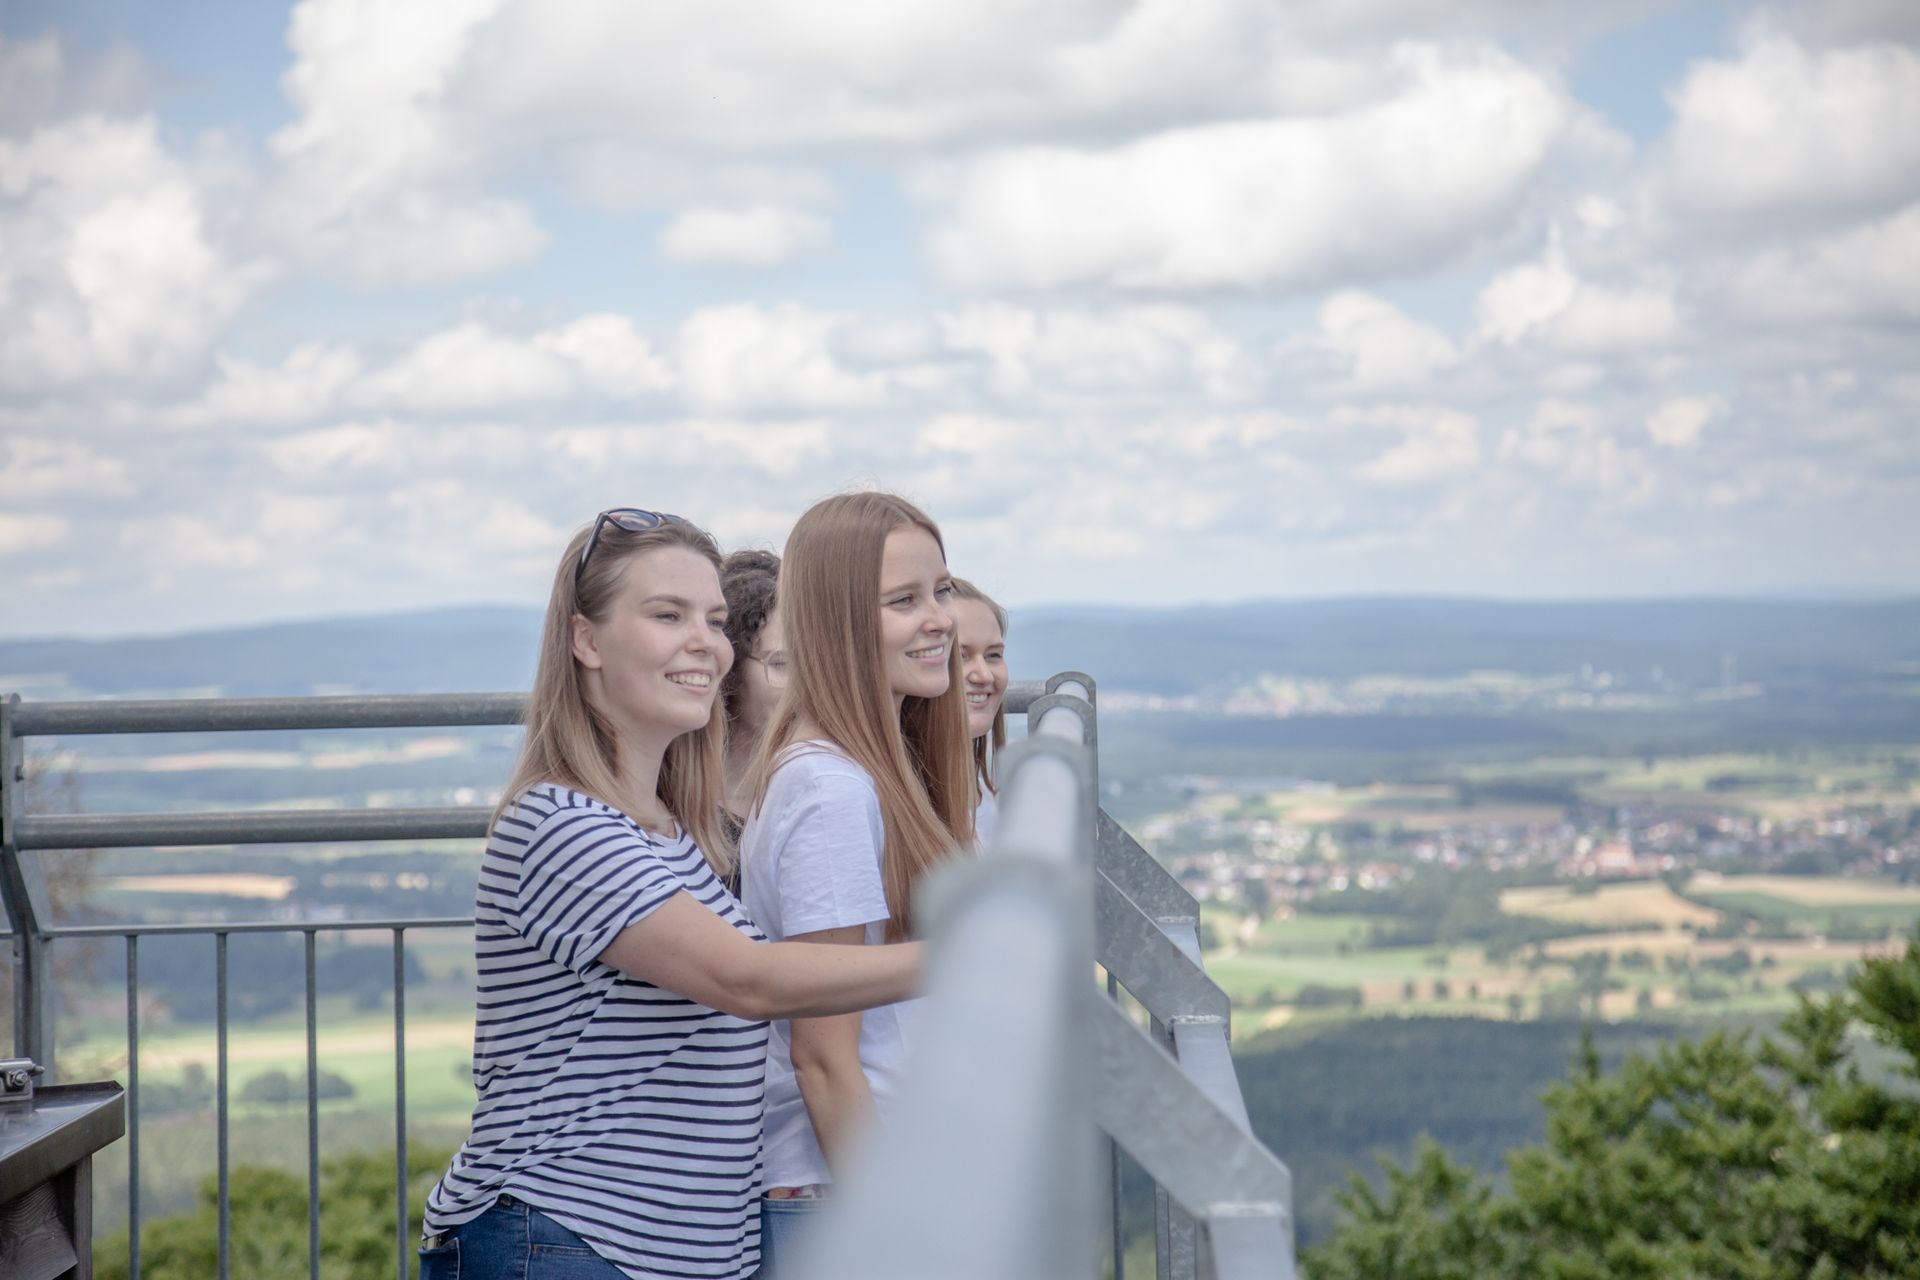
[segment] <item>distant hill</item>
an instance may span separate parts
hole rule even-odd
[[[1265,674],[1333,680],[1388,674],[1433,678],[1486,670],[1538,675],[1594,669],[1631,688],[1651,681],[1657,669],[1668,686],[1711,689],[1727,679],[1828,692],[1900,679],[1920,683],[1920,599],[1861,603],[1720,600],[1529,603],[1443,598],[1356,598],[1160,609],[1063,607],[1022,609],[1013,619],[1009,654],[1016,675],[1035,676],[1070,667],[1092,672],[1106,689],[1173,696],[1224,691]],[[403,692],[526,688],[537,651],[538,610],[506,607],[475,607],[109,640],[0,640],[0,689],[38,698],[209,693],[256,696],[348,691]]]
[[[1594,668],[1633,684],[1646,682],[1657,667],[1666,681],[1690,687],[1713,687],[1724,680],[1779,682],[1883,674],[1896,663],[1920,663],[1920,599],[1866,603],[1713,600],[1527,603],[1445,598],[1358,598],[1327,601],[1269,602],[1172,610],[1110,609],[1038,609],[1014,618],[1010,649],[1020,670],[1085,669],[1108,687],[1174,695],[1244,680],[1265,671],[1326,680],[1380,673],[1433,677],[1494,670],[1540,675]]]

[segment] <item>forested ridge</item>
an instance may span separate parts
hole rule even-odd
[[[1441,1143],[1426,1139],[1411,1161],[1387,1164],[1383,1186],[1355,1175],[1338,1198],[1342,1215],[1331,1238],[1306,1252],[1302,1269],[1314,1280],[1890,1280],[1920,1276],[1920,934],[1900,954],[1868,958],[1842,991],[1806,999],[1769,1034],[1717,1030],[1697,1040],[1675,1040],[1605,1070],[1596,1039],[1588,1038],[1566,1079],[1546,1092],[1544,1140],[1507,1153],[1505,1186],[1499,1186]],[[1878,1044],[1887,1060],[1864,1071],[1863,1048]]]

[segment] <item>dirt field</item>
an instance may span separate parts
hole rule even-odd
[[[250,899],[276,901],[285,899],[298,884],[294,877],[247,873],[213,874],[182,873],[174,874],[111,877],[105,880],[103,887],[111,891],[219,895]]]
[[[1675,895],[1664,882],[1655,880],[1602,885],[1596,893],[1576,894],[1569,888],[1557,886],[1518,888],[1501,892],[1500,908],[1508,913],[1598,926],[1648,924],[1675,931],[1688,922],[1698,927],[1718,923],[1721,913],[1691,903]]]
[[[305,1053],[305,1032],[257,1033],[235,1031],[228,1041],[229,1064],[303,1064]],[[143,1070],[175,1071],[193,1061],[212,1069],[216,1062],[216,1047],[210,1034],[190,1037],[180,1036],[144,1038],[141,1043],[140,1058]],[[321,1027],[316,1048],[324,1065],[330,1056],[390,1053],[393,1041],[390,1029],[356,1028],[330,1031]],[[409,1021],[406,1028],[407,1051],[471,1046],[474,1033],[471,1019],[438,1021]]]
[[[1754,893],[1811,906],[1920,904],[1920,886],[1897,884],[1885,881],[1833,876],[1817,877],[1754,875],[1725,876],[1712,872],[1700,872],[1687,885],[1688,893]]]

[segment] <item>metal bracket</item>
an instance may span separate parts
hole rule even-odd
[[[1191,1017],[1207,1017],[1223,1023],[1230,1017],[1230,999],[1191,957],[1111,881],[1103,870],[1095,878],[1096,959],[1157,1019],[1168,1022]]]
[[[1087,673],[1069,670],[1056,673],[1043,682],[1046,694],[1053,694],[1060,690],[1061,686],[1070,683],[1077,683],[1085,689],[1085,700],[1091,704],[1097,704],[1097,684],[1094,678]]]
[[[1090,751],[1097,752],[1098,746],[1097,718],[1093,705],[1085,699],[1069,694],[1050,693],[1034,699],[1027,708],[1028,739],[1039,737],[1041,721],[1051,710],[1064,709],[1072,712],[1081,720],[1081,739]]]
[[[0,1111],[16,1109],[31,1110],[34,1100],[35,1078],[41,1075],[44,1069],[30,1059],[22,1057],[0,1060]]]
[[[1199,909],[1196,901],[1129,833],[1102,810],[1097,816],[1096,859],[1098,869],[1150,919],[1161,925],[1176,922],[1199,923]]]

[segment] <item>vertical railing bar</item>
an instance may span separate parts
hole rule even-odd
[[[320,1280],[320,1196],[319,1185],[317,1051],[316,932],[309,928],[304,930],[304,960],[306,1039],[308,1228],[308,1267],[310,1280]]]
[[[1112,1280],[1124,1280],[1125,1235],[1123,1217],[1122,1168],[1118,1143],[1109,1135],[1106,1140],[1109,1169],[1112,1247]],[[1119,1002],[1119,985],[1117,979],[1110,971],[1107,975],[1107,992],[1110,999]]]
[[[216,931],[217,1092],[218,1232],[217,1267],[220,1280],[229,1280],[230,1270],[229,1072],[228,1019],[228,933]]]
[[[25,972],[24,941],[17,922],[12,922],[14,930],[10,943],[13,959],[13,1040],[10,1052],[12,1056],[26,1056],[24,1039],[27,1013],[27,990],[22,978]]]
[[[127,1026],[128,1040],[127,1136],[128,1140],[129,1280],[139,1280],[141,1268],[140,1257],[141,1216],[140,1193],[140,1134],[139,1011],[138,935],[130,933],[126,935]]]
[[[1154,1186],[1155,1204],[1156,1280],[1192,1280],[1191,1275],[1183,1274],[1177,1263],[1179,1230],[1176,1218],[1179,1210],[1163,1186],[1156,1180]],[[1171,1029],[1159,1019],[1149,1014],[1149,1032],[1170,1054],[1174,1049]]]
[[[396,1138],[396,1280],[408,1280],[408,1175],[405,1047],[404,1024],[404,929],[396,926],[393,931],[393,951]]]

